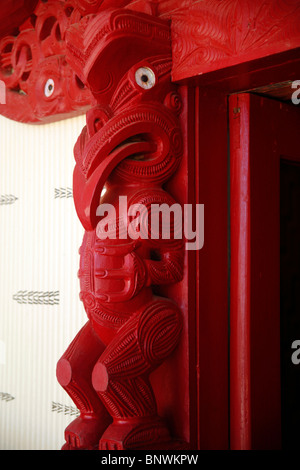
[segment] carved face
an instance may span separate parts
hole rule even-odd
[[[71,31],[68,39],[69,51],[69,60],[82,80],[91,91],[97,104],[87,113],[87,123],[75,146],[76,167],[74,173],[74,188],[75,202],[78,214],[85,228],[89,230],[95,226],[96,220],[94,215],[103,186],[112,172],[124,183],[161,184],[169,179],[178,166],[182,152],[182,140],[178,117],[181,106],[180,98],[171,82],[171,57],[168,24],[155,18],[149,24],[149,17],[139,13],[124,10],[112,13],[100,14],[89,20],[85,19],[82,29],[81,38],[77,28]]]

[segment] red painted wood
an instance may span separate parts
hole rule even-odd
[[[205,245],[199,253],[185,253],[183,281],[171,285],[155,287],[155,291],[174,300],[184,314],[181,341],[174,352],[151,377],[159,413],[166,416],[172,432],[196,448],[211,449],[228,447],[228,359],[227,158],[227,94],[286,80],[299,79],[300,69],[299,1],[269,0],[262,5],[259,0],[193,1],[164,0],[156,1],[126,0],[73,0],[40,2],[26,16],[23,6],[29,2],[6,2],[6,8],[0,12],[2,41],[0,45],[0,77],[7,85],[7,103],[0,106],[0,113],[10,118],[24,122],[42,123],[77,115],[96,105],[87,117],[88,136],[86,141],[91,145],[93,135],[104,137],[104,129],[113,128],[126,118],[134,121],[91,150],[95,166],[84,174],[76,168],[74,191],[79,217],[88,231],[95,228],[95,212],[101,188],[114,168],[133,152],[153,152],[153,145],[160,138],[168,145],[167,132],[160,132],[157,121],[168,121],[171,129],[177,127],[179,118],[184,140],[180,166],[164,187],[179,203],[203,203],[205,207]],[[264,434],[266,417],[274,408],[278,395],[268,396],[268,407],[261,404],[260,383],[265,384],[265,364],[254,352],[264,350],[267,320],[263,323],[261,331],[257,316],[252,314],[254,304],[258,304],[257,311],[263,308],[264,289],[270,293],[270,286],[248,275],[260,271],[259,256],[253,257],[253,236],[257,237],[262,207],[259,200],[250,198],[253,167],[261,182],[269,166],[255,168],[251,159],[252,99],[246,94],[230,98],[232,163],[231,184],[231,244],[232,248],[231,271],[231,383],[231,441],[233,449],[259,446]],[[146,95],[136,98],[121,91],[129,69],[148,58],[152,67],[151,53],[160,55],[163,50],[169,58],[166,84],[151,96],[150,105]],[[115,18],[111,11],[148,13],[145,29],[137,31],[133,23],[120,37],[108,19]],[[170,80],[183,82],[180,91],[182,102],[181,115],[177,116],[178,95],[164,96],[171,86]],[[149,40],[143,32],[148,31],[148,22],[159,25],[160,38]],[[76,436],[85,440],[82,421],[68,435],[76,447]],[[80,389],[84,380],[78,373],[83,367],[80,354],[75,354],[74,365]],[[135,122],[137,110],[150,112],[149,106],[154,108],[153,118]],[[82,335],[100,350],[102,346],[88,327]],[[59,379],[64,385],[70,379],[68,366],[65,362]],[[133,135],[141,132],[148,138],[123,143]],[[83,136],[76,148],[77,161],[82,159],[81,143],[86,143]],[[49,96],[45,96],[45,86],[49,79],[55,83]],[[87,369],[90,375],[96,358],[91,354]],[[273,271],[268,278],[274,287],[276,267],[272,260]],[[96,25],[98,36],[87,52],[87,44],[95,34]],[[171,118],[165,119],[165,107],[172,106]],[[260,140],[271,143],[261,137],[254,139],[261,154]],[[253,375],[252,365],[261,364],[257,375]],[[93,26],[89,14],[99,14]],[[12,8],[19,8],[21,15],[11,15]],[[68,54],[66,48],[66,36],[71,38]],[[95,433],[99,435],[99,422],[94,423]],[[277,342],[275,326],[270,336]],[[269,230],[277,225],[272,218]],[[168,377],[168,385],[164,384],[163,376]],[[132,76],[129,72],[128,80],[132,86]],[[86,44],[80,42],[86,33]],[[105,426],[110,418],[105,414]],[[94,403],[94,393],[89,399]]]
[[[300,8],[298,0],[270,0],[262,5],[260,0],[248,0],[242,3],[237,0],[195,2],[188,0],[181,2],[177,0],[144,1],[136,0],[69,0],[64,2],[53,0],[39,2],[20,0],[16,2],[9,1],[0,14],[2,27],[0,49],[0,79],[5,81],[7,88],[7,106],[0,105],[0,113],[10,118],[24,122],[46,122],[84,113],[91,102],[91,98],[65,64],[64,38],[65,28],[85,15],[97,12],[103,12],[108,8],[124,8],[152,14],[171,21],[172,35],[172,77],[174,81],[192,79],[202,83],[218,82],[217,87],[221,86],[224,79],[231,81],[231,92],[267,84],[258,82],[257,70],[266,68],[267,63],[272,67],[278,66],[285,60],[289,68],[290,53],[295,61],[299,55],[300,35],[298,26],[300,17]],[[44,97],[44,87],[49,77],[55,81],[56,91],[50,99]],[[55,19],[48,37],[42,34],[42,40],[34,35],[49,29],[49,16]],[[285,80],[288,74],[290,80],[295,72],[292,67],[286,70],[286,76],[276,81]],[[274,71],[270,71],[267,83],[276,82]],[[60,30],[59,38],[55,37],[58,20]],[[32,29],[30,40],[24,30]],[[49,59],[59,54],[62,60]],[[43,88],[34,90],[38,81]],[[71,12],[71,15],[64,19],[65,12]],[[69,87],[63,87],[67,80]],[[264,72],[259,76],[265,78]]]
[[[269,99],[247,94],[241,94],[230,97],[231,204],[231,278],[230,353],[231,397],[230,401],[231,415],[231,448],[236,449],[275,449],[281,447],[281,396],[280,373],[280,252],[279,203],[279,176],[280,158],[299,160],[300,156],[297,135],[300,123],[299,109],[291,104],[285,104]]]
[[[13,34],[16,28],[17,28],[33,13],[37,3],[38,3],[38,0],[5,0],[1,5],[1,9],[0,16],[1,14],[0,31],[0,38],[4,37],[4,36]]]
[[[211,0],[196,2],[192,0],[186,0],[182,2],[175,0],[161,0],[159,4],[159,15],[172,18],[173,46],[173,70],[172,75],[174,80],[180,80],[193,76],[197,77],[210,72],[226,69],[239,64],[243,64],[251,70],[251,61],[298,48],[300,43],[300,34],[298,26],[300,18],[300,6],[298,0],[269,0],[265,2],[258,0],[226,0],[221,2],[217,0]]]
[[[250,245],[250,200],[249,193],[250,189],[249,134],[249,95],[234,95],[230,97],[230,178],[231,184],[230,188],[231,248],[231,285],[230,318],[230,415],[231,449],[251,449],[251,436],[250,353],[250,260],[251,256]]]
[[[228,441],[228,323],[228,247],[227,172],[227,96],[217,89],[207,89],[197,88],[195,99],[195,117],[189,122],[189,142],[193,137],[193,125],[195,129],[195,154],[190,150],[189,155],[194,155],[196,168],[195,172],[196,202],[205,204],[205,216],[204,229],[205,239],[203,248],[195,254],[197,263],[197,325],[198,399],[199,403],[198,422],[198,449],[228,449]]]
[[[177,198],[181,205],[187,196],[187,174],[180,166],[184,156],[183,169],[187,164],[179,115],[182,110],[182,100],[177,88],[171,81],[171,48],[169,23],[149,15],[122,9],[85,17],[69,30],[67,36],[68,60],[82,81],[93,94],[96,104],[87,114],[87,122],[74,148],[75,164],[73,191],[77,214],[86,232],[80,252],[80,294],[89,320],[58,363],[57,378],[80,411],[80,416],[66,428],[64,450],[85,449],[115,450],[152,448],[159,449],[186,449],[190,440],[189,417],[190,413],[189,388],[189,325],[194,313],[193,298],[189,298],[187,281],[192,273],[190,269],[186,270],[184,240],[174,238],[174,225],[171,223],[171,235],[164,237],[160,228],[157,239],[153,238],[146,218],[141,221],[141,232],[134,240],[123,227],[132,221],[126,210],[136,204],[142,204],[150,218],[153,204],[173,206]],[[116,216],[97,213],[106,204],[113,208]],[[125,216],[121,208],[120,197],[127,198]],[[108,237],[102,237],[108,224]],[[121,232],[112,233],[115,228],[120,228]],[[98,225],[105,221],[102,231]],[[178,181],[184,182],[183,191]],[[102,195],[104,184],[107,191]]]
[[[0,79],[6,86],[6,97],[4,105],[1,99],[0,113],[9,118],[22,122],[39,123],[55,121],[84,113],[90,106],[92,102],[92,97],[89,90],[84,87],[65,59],[66,52],[65,35],[69,26],[79,21],[81,17],[79,10],[74,7],[73,3],[56,0],[50,0],[46,2],[39,0],[34,8],[30,9],[26,17],[23,10],[23,16],[18,15],[14,18],[14,31],[3,36],[0,40]],[[1,23],[10,22],[10,16],[6,17],[5,9],[0,14]]]

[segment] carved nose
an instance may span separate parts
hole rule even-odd
[[[106,109],[98,107],[95,107],[88,111],[86,116],[86,120],[88,133],[90,138],[101,129],[112,116],[112,112],[108,108]]]

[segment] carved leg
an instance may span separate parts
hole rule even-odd
[[[87,322],[77,335],[57,364],[57,377],[58,381],[72,399],[80,412],[80,416],[73,421],[65,430],[66,443],[61,450],[73,450],[82,449],[91,450],[97,448],[100,437],[106,428],[111,423],[111,418],[102,403],[94,389],[91,382],[92,370],[99,356],[103,351],[105,347],[93,331],[89,322]]]
[[[113,418],[113,422],[108,428],[102,437],[99,444],[99,449],[135,449],[161,442],[166,442],[170,440],[169,432],[162,420],[158,417],[155,398],[149,380],[149,374],[172,353],[178,342],[181,329],[181,317],[179,309],[171,302],[164,299],[157,300],[150,304],[142,311],[135,314],[119,331],[117,335],[104,352],[95,366],[92,377],[93,385]]]

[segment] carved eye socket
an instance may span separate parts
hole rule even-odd
[[[44,90],[44,94],[46,97],[50,97],[53,94],[55,86],[54,85],[54,80],[52,79],[48,79],[45,85]]]
[[[142,67],[136,70],[135,77],[136,82],[141,88],[146,89],[150,89],[155,86],[156,78],[154,73],[151,69],[147,67]]]

